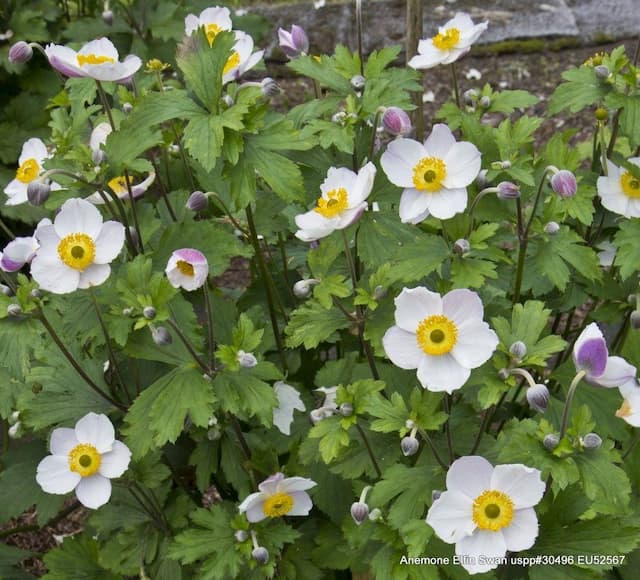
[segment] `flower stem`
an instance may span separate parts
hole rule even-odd
[[[638,432],[627,449],[623,454],[621,458],[624,461],[630,454],[634,449],[636,446],[640,441],[640,432]]]
[[[570,385],[567,396],[562,416],[559,437],[560,441],[564,437],[567,428],[569,412],[574,395],[578,385],[587,373],[583,370],[580,370],[575,376]]]
[[[170,202],[167,191],[162,180],[161,175],[158,168],[155,156],[151,155],[151,163],[157,176],[158,183],[161,195],[169,213],[173,221],[176,222],[178,221],[176,214]]]
[[[206,323],[208,334],[209,367],[213,370],[216,371],[215,358],[215,344],[214,331],[211,301],[210,298],[208,285],[206,282],[203,286],[204,299],[206,318]]]
[[[452,84],[454,92],[456,104],[459,109],[461,104],[458,85],[457,76],[455,65],[456,64],[451,62],[450,67],[452,75]]]
[[[108,117],[109,123],[113,131],[116,131],[116,128],[109,103],[105,92],[100,80],[95,80],[98,91],[99,96],[105,113]]]
[[[229,412],[228,416],[232,427],[235,433],[247,463],[247,471],[251,479],[254,488],[257,488],[257,480],[252,465],[252,452],[244,436],[239,420]]]
[[[360,425],[356,421],[355,425],[365,445],[367,451],[377,475],[378,479],[382,479],[382,473],[378,463],[364,431]]]
[[[127,169],[124,170],[125,183],[127,188],[135,230],[136,230],[137,234],[140,253],[144,254],[144,247],[141,229],[139,224],[136,206],[135,205],[135,201],[132,190],[130,177]]]
[[[423,27],[423,13],[422,0],[407,0],[406,5],[406,48],[405,52],[406,56],[406,63],[416,54],[419,41],[422,37]],[[413,103],[416,107],[413,117],[416,139],[421,142],[424,140],[425,125],[424,114],[424,108],[422,91],[412,94]],[[424,87],[424,75],[421,75],[420,81],[421,87]]]
[[[525,378],[530,387],[535,387],[536,383],[531,374],[525,369],[518,368],[514,368],[509,370],[509,374],[513,374],[518,375]]]
[[[364,58],[362,38],[363,37],[362,22],[362,0],[356,0],[355,3],[356,28],[357,42],[357,49],[359,57],[360,63],[360,74],[364,76]]]
[[[450,464],[454,462],[455,456],[452,433],[450,422],[451,422],[452,401],[452,397],[450,394],[446,394],[443,400],[444,409],[448,416],[445,423],[445,427]]]
[[[442,459],[437,450],[432,440],[425,430],[421,429],[417,429],[423,439],[427,442],[434,457],[437,462],[442,468],[443,470],[447,471],[449,467],[446,462]]]
[[[4,221],[0,218],[0,228],[11,240],[15,239],[15,235],[10,228],[6,225]]]
[[[194,360],[206,374],[211,374],[211,369],[205,364],[197,353],[185,334],[181,331],[179,327],[171,318],[166,321],[176,333],[183,343],[191,355]]]

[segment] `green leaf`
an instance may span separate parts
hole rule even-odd
[[[343,313],[336,309],[327,310],[315,300],[308,300],[305,304],[293,311],[288,324],[285,329],[287,346],[294,348],[303,344],[306,349],[316,348],[321,341],[336,341],[334,333],[338,330],[349,327],[351,322]]]
[[[565,109],[569,109],[573,114],[590,105],[601,102],[604,97],[611,91],[611,85],[598,79],[596,76],[593,66],[583,65],[583,66],[565,71],[562,76],[567,82],[562,83],[556,88],[551,97],[549,107],[549,113],[553,115]]]
[[[0,544],[0,577],[15,580],[32,580],[34,577],[18,567],[18,562],[33,555],[28,551],[4,544]]]
[[[318,81],[321,86],[325,86],[341,94],[346,95],[354,92],[349,81],[350,77],[346,77],[337,72],[334,63],[334,59],[325,54],[318,58],[311,56],[301,56],[289,62],[288,66],[298,73]],[[338,46],[335,50],[338,51]]]
[[[633,149],[640,145],[640,95],[627,95],[616,93],[618,94],[612,94],[607,98],[606,102],[609,107],[622,109],[619,119],[619,125],[622,135],[626,136],[629,140],[629,146]]]
[[[222,409],[235,415],[241,419],[247,420],[255,416],[264,426],[271,427],[273,419],[273,409],[279,405],[272,387],[258,376],[261,364],[251,369],[241,369],[236,372],[221,372],[214,378],[213,387],[219,400],[219,404]]]
[[[44,562],[48,570],[46,576],[47,580],[68,580],[72,578],[76,580],[94,580],[98,578],[106,580],[122,580],[122,576],[116,575],[101,567],[99,560],[99,546],[97,541],[83,534],[65,540],[63,544],[47,553],[44,557]]]
[[[191,156],[199,162],[203,166],[205,170],[210,171],[214,169],[221,154],[224,138],[224,128],[220,117],[206,114],[201,114],[191,118],[184,130],[184,143]]]
[[[640,270],[640,244],[637,243],[640,238],[640,220],[624,220],[619,224],[619,229],[614,238],[614,244],[618,249],[617,253],[616,264],[619,268],[621,278],[625,280]]]
[[[493,93],[491,97],[491,104],[489,110],[495,112],[509,114],[518,109],[526,108],[535,104],[539,101],[538,97],[524,90],[506,90]]]
[[[314,298],[326,309],[330,309],[333,305],[333,297],[344,298],[351,295],[351,289],[347,285],[345,276],[341,275],[334,275],[330,276],[327,276],[321,279],[319,284],[315,285],[313,289]]]
[[[406,282],[412,282],[420,280],[434,271],[438,271],[444,261],[448,259],[450,255],[450,251],[445,241],[440,236],[425,235],[419,237],[419,239],[402,247],[400,251],[401,259],[392,264],[389,274],[390,279]]]
[[[319,448],[321,456],[324,462],[328,464],[338,457],[350,444],[349,434],[343,427],[341,421],[336,417],[330,417],[324,419],[315,425],[309,432],[308,437],[312,439],[320,439],[319,444]]]
[[[370,401],[366,409],[368,413],[377,419],[371,422],[371,430],[385,433],[406,431],[406,422],[409,418],[409,412],[403,398],[398,392],[393,392],[389,400],[381,398],[377,398]]]
[[[157,92],[149,93],[137,102],[135,107],[128,117],[127,125],[134,127],[157,125],[173,119],[189,119],[203,114],[206,112],[190,98],[188,96],[186,91],[175,88],[169,91]]]

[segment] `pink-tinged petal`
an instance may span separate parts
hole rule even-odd
[[[506,464],[495,466],[491,480],[491,489],[499,490],[507,494],[513,502],[516,510],[524,508],[530,508],[540,502],[545,490],[545,484],[541,477],[541,472],[537,469],[528,467],[521,464]]]
[[[446,479],[447,491],[455,491],[465,495],[470,501],[474,500],[485,491],[491,488],[491,479],[494,469],[492,465],[487,460],[480,456],[465,456],[454,461],[448,470]]]
[[[405,189],[401,196],[399,207],[399,216],[402,223],[407,223],[414,224],[419,223],[429,215],[429,209],[432,198],[430,194],[414,189]]]
[[[78,288],[85,289],[103,284],[109,277],[111,269],[109,264],[100,264],[94,263],[82,271],[80,274],[78,282]]]
[[[50,449],[52,454],[62,456],[68,461],[67,456],[72,449],[79,444],[79,442],[76,436],[74,428],[58,428],[53,430],[50,440]]]
[[[277,472],[261,482],[258,486],[259,490],[269,495],[272,495],[280,491],[280,487],[281,483],[286,479],[283,473]]]
[[[458,329],[458,334],[456,342],[450,353],[460,365],[466,368],[472,369],[479,367],[491,358],[499,342],[499,340],[495,332],[483,321],[468,322],[461,328]]]
[[[76,233],[84,233],[94,240],[97,238],[100,233],[103,223],[102,217],[99,211],[90,203],[82,199],[77,198],[73,198],[66,201],[62,206],[53,223],[57,234],[61,239],[68,235]]]
[[[575,360],[576,353],[580,350],[582,346],[586,341],[594,339],[603,339],[603,335],[597,324],[598,323],[593,322],[586,326],[576,340],[573,351],[574,359]]]
[[[613,356],[608,358],[605,370],[602,375],[595,377],[588,375],[587,380],[600,386],[610,388],[614,388],[623,385],[636,376],[636,367],[630,364],[622,358],[617,356]]]
[[[31,264],[30,272],[35,281],[39,284],[40,288],[57,294],[65,294],[75,291],[78,287],[80,276],[80,272],[68,267],[59,260],[55,261],[51,261],[36,255]]]
[[[473,501],[466,495],[457,491],[451,491],[447,490],[441,494],[429,509],[426,519],[426,523],[432,527],[436,535],[443,541],[450,544],[455,543],[468,536],[473,532],[476,526],[472,519]]]
[[[399,138],[392,141],[382,155],[380,160],[382,168],[390,182],[398,186],[405,188],[414,188],[413,175],[414,168],[422,158],[427,156],[426,152],[422,144],[415,140],[403,138]]]
[[[293,499],[293,505],[290,511],[285,515],[290,516],[304,516],[308,515],[311,510],[313,506],[312,501],[310,497],[306,492],[302,491],[297,491],[290,494]]]
[[[365,201],[356,206],[350,209],[345,210],[340,214],[336,218],[336,229],[340,230],[348,227],[357,221],[366,210],[368,205],[366,201]]]
[[[115,439],[115,431],[113,425],[106,415],[90,412],[78,421],[75,426],[76,436],[81,443],[87,443],[93,445],[100,454],[105,453],[111,450],[113,444]]]
[[[103,476],[109,478],[115,478],[119,477],[127,470],[131,456],[131,452],[127,446],[116,439],[111,446],[111,451],[101,454],[101,461],[99,469],[99,473]]]
[[[420,223],[429,217],[429,211],[427,208],[425,211],[414,216],[410,219],[406,220],[406,222],[402,222],[414,225],[415,225]]]
[[[397,326],[393,326],[387,330],[382,340],[383,347],[388,358],[398,367],[409,370],[417,369],[424,353],[418,344],[415,333],[408,332],[402,329]]]
[[[95,240],[95,253],[94,262],[98,264],[104,264],[109,263],[115,259],[120,253],[124,245],[125,233],[124,227],[121,223],[114,221],[107,221],[102,226],[102,230]]]
[[[443,314],[453,321],[459,329],[469,322],[482,321],[484,312],[482,301],[477,293],[467,289],[454,289],[442,297],[443,310]]]
[[[78,64],[77,57],[77,52],[67,47],[59,45],[49,44],[45,49],[45,53],[52,67],[64,75],[70,77],[83,77],[87,76],[86,74]]]
[[[473,144],[466,142],[460,142],[454,144],[450,149],[444,159],[446,165],[447,171],[443,184],[447,189],[462,188],[468,186],[475,180],[481,168],[481,156],[480,152]]]
[[[467,190],[464,187],[459,189],[442,189],[437,192],[426,194],[430,198],[429,207],[430,214],[439,219],[449,219],[455,215],[462,212],[466,209],[468,200]]]
[[[503,528],[501,531],[505,540],[507,550],[515,552],[528,549],[533,546],[538,535],[538,521],[534,508],[527,508],[515,511],[513,519],[508,527]]]
[[[151,171],[145,179],[141,182],[137,184],[132,185],[132,192],[134,199],[140,196],[147,191],[154,181],[156,176],[155,172]]]
[[[607,364],[608,356],[608,350],[604,338],[594,338],[582,342],[578,351],[574,350],[574,361],[577,370],[586,370],[589,376],[596,377],[601,376],[604,372]]]
[[[456,143],[455,138],[446,124],[439,123],[434,125],[431,133],[424,143],[424,145],[427,155],[444,160],[450,150]]]
[[[0,260],[0,268],[6,271],[12,272],[18,270],[33,258],[38,248],[38,244],[35,238],[31,237],[18,237],[7,244],[2,253],[2,260]]]
[[[505,540],[503,535],[500,531],[496,532],[480,530],[476,530],[472,535],[461,539],[456,545],[455,551],[456,555],[460,556],[462,566],[471,574],[483,573],[498,567],[499,558],[504,557],[507,549]],[[466,555],[469,558],[461,558]]]
[[[65,494],[70,492],[75,489],[82,477],[78,473],[72,472],[69,468],[68,458],[63,456],[55,455],[44,457],[37,467],[36,480],[45,493],[58,494]]]
[[[423,387],[434,392],[446,392],[450,394],[454,391],[462,387],[467,381],[470,375],[470,370],[462,366],[449,354],[446,354],[437,356],[425,355],[421,361],[417,371],[417,377]]]
[[[111,493],[111,481],[98,473],[93,476],[82,478],[76,488],[76,495],[78,500],[86,507],[93,509],[97,509],[109,501]]]
[[[396,297],[394,303],[396,308],[395,313],[395,319],[397,326],[406,331],[415,334],[419,323],[428,316],[442,314],[442,298],[438,293],[432,292],[424,287],[418,287],[414,288],[403,288],[402,292]]]

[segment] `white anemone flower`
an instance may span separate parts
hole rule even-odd
[[[286,435],[290,435],[290,429],[294,414],[294,410],[305,411],[306,408],[300,397],[299,392],[293,387],[281,381],[274,383],[273,389],[278,400],[278,407],[273,409],[273,423],[278,429],[282,433]]]
[[[434,392],[445,391],[449,393],[463,386],[470,376],[471,370],[484,364],[492,355],[499,342],[498,337],[483,319],[483,304],[476,293],[466,289],[453,290],[442,297],[424,287],[404,288],[395,301],[395,317],[396,325],[387,330],[383,338],[383,347],[389,359],[397,366],[404,369],[417,369],[417,377],[423,387]]]
[[[127,186],[127,180],[125,176],[119,176],[110,180],[107,185],[113,193],[111,194],[105,191],[101,193],[96,191],[85,199],[95,205],[101,205],[105,203],[105,199],[110,202],[113,198],[113,194],[118,196],[121,199],[129,199],[129,189]],[[154,182],[156,175],[152,170],[145,179],[137,184],[133,182],[133,178],[129,175],[129,183],[131,190],[134,199],[144,194]]]
[[[207,38],[210,46],[212,45],[217,35],[223,31],[228,31],[232,29],[232,23],[229,8],[216,6],[208,8],[202,11],[198,17],[193,14],[189,14],[185,19],[185,35],[191,35],[201,27],[204,27]]]
[[[307,516],[313,505],[311,499],[305,490],[315,487],[316,483],[310,479],[299,477],[286,478],[282,473],[277,473],[260,483],[258,487],[260,491],[249,495],[239,506],[239,512],[245,513],[249,522],[258,522],[268,517],[273,518],[284,516]]]
[[[166,266],[165,272],[169,281],[174,288],[182,288],[188,291],[192,291],[196,290],[204,285],[207,279],[208,273],[208,263],[206,257],[200,251],[190,248],[183,248],[173,252]]]
[[[36,481],[45,492],[53,494],[65,494],[74,490],[79,501],[88,508],[96,509],[107,503],[111,494],[111,479],[119,477],[125,472],[129,464],[131,453],[126,445],[115,439],[114,427],[106,415],[90,412],[76,423],[75,428],[57,428],[51,433],[50,446],[51,455],[44,458],[37,467]]]
[[[262,49],[253,53],[254,43],[252,36],[241,31],[235,31],[235,43],[232,49],[232,52],[223,69],[223,84],[236,80],[244,73],[252,68],[262,59],[264,52]]]
[[[25,264],[30,262],[34,256],[39,246],[35,237],[17,237],[9,243],[0,254],[0,269],[6,272],[15,272],[21,269]]]
[[[597,192],[601,199],[602,205],[610,211],[628,218],[635,217],[640,217],[640,179],[634,176],[627,170],[617,166],[607,159],[607,176],[600,176],[597,180]],[[627,160],[634,165],[640,167],[640,157],[634,157]]]
[[[371,192],[376,173],[376,167],[369,161],[357,174],[346,168],[339,168],[331,167],[328,171],[326,178],[320,187],[321,195],[314,209],[306,213],[297,215],[295,221],[299,229],[295,235],[300,239],[307,242],[315,241],[329,235],[334,231],[346,228],[357,220],[367,207],[366,200]]]
[[[127,82],[142,67],[142,61],[138,56],[129,55],[120,63],[118,51],[110,40],[106,38],[100,38],[87,43],[78,51],[61,45],[49,44],[44,50],[52,67],[67,77],[89,77],[99,81]]]
[[[116,221],[104,222],[99,210],[86,200],[74,198],[65,202],[51,225],[40,225],[35,233],[39,246],[31,265],[31,274],[41,288],[59,294],[64,294],[104,283],[110,275],[110,263],[119,255],[124,243],[124,226]]]
[[[415,69],[427,69],[442,64],[449,64],[454,62],[469,51],[471,46],[487,28],[489,22],[485,22],[475,25],[467,13],[458,13],[443,26],[439,28],[438,34],[431,38],[420,40],[418,47],[418,54],[411,58],[408,65]]]
[[[619,387],[619,390],[623,397],[623,402],[621,406],[616,412],[616,416],[623,419],[632,426],[636,427],[640,427],[640,386],[637,381],[634,379]]]
[[[19,205],[28,201],[27,190],[29,184],[40,176],[45,171],[43,165],[44,161],[52,156],[48,151],[43,141],[38,138],[30,138],[23,145],[21,153],[18,162],[19,166],[16,173],[16,177],[5,187],[4,191],[8,198],[5,205]],[[54,182],[50,183],[51,190],[58,190],[62,187]]]
[[[389,180],[394,184],[404,188],[400,201],[399,212],[402,223],[418,224],[431,214],[438,219],[447,219],[466,210],[468,198],[466,187],[474,181],[480,171],[481,163],[481,154],[475,146],[468,142],[456,142],[455,138],[448,127],[443,124],[436,124],[424,144],[411,139],[397,138],[390,143],[381,158],[381,165]]]
[[[501,557],[505,556],[507,551],[516,552],[532,548],[538,535],[538,522],[534,507],[542,498],[545,488],[539,470],[520,464],[499,465],[494,468],[487,460],[479,456],[466,456],[453,462],[446,475],[447,490],[441,494],[428,511],[426,521],[434,530],[437,536],[446,543],[455,543],[455,552],[464,568],[471,574],[483,573],[496,568]]]

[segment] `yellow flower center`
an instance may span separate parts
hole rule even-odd
[[[90,65],[98,65],[106,63],[114,63],[115,59],[111,57],[104,56],[100,56],[93,54],[89,54],[85,55],[81,54],[77,54],[77,61],[79,66]]]
[[[616,411],[615,415],[618,417],[622,418],[629,417],[632,413],[632,408],[628,400],[624,399],[622,404],[620,408]]]
[[[436,35],[432,40],[433,44],[437,49],[442,50],[449,50],[456,47],[459,41],[460,37],[460,32],[456,27],[452,27]]]
[[[32,181],[38,176],[40,169],[38,162],[34,158],[30,158],[20,165],[16,173],[16,179],[21,182],[26,184]]]
[[[95,243],[88,235],[81,233],[75,233],[66,236],[59,242],[58,249],[59,256],[63,263],[72,268],[81,271],[85,269],[93,263],[95,256]]]
[[[113,190],[116,195],[121,195],[128,192],[127,183],[125,176],[120,176],[110,180],[107,185]],[[130,176],[129,181],[129,185],[131,185],[133,180]]]
[[[636,199],[640,198],[640,179],[634,176],[628,171],[621,175],[620,180],[621,187],[624,193],[627,197]]]
[[[348,207],[348,196],[345,188],[340,187],[340,188],[329,191],[326,195],[326,197],[320,197],[317,202],[317,207],[313,210],[327,218],[332,218],[338,215]]]
[[[183,260],[179,260],[176,265],[176,266],[181,273],[186,276],[193,277],[194,275],[194,268],[192,264]]]
[[[216,36],[221,32],[221,28],[215,23],[211,23],[206,25],[205,26],[205,33],[210,46],[212,46]]]
[[[501,491],[491,490],[486,490],[474,500],[472,518],[475,524],[482,530],[497,531],[510,525],[514,514],[514,506],[513,502],[509,496]]]
[[[79,444],[72,449],[68,455],[68,459],[70,470],[79,474],[83,477],[88,477],[94,475],[99,469],[101,462],[101,456],[93,445],[87,444]]]
[[[416,336],[418,344],[426,354],[433,355],[442,355],[450,352],[455,345],[457,340],[457,327],[450,319],[443,315],[432,315],[422,320],[417,327]]]
[[[446,165],[442,159],[434,157],[425,157],[420,160],[413,169],[413,182],[416,189],[423,191],[435,192],[442,188],[442,183],[447,174]]]
[[[234,51],[227,61],[223,69],[223,75],[227,74],[228,72],[237,67],[240,63],[240,57],[238,53]]]
[[[292,496],[283,492],[278,492],[268,497],[264,502],[263,507],[263,511],[266,516],[271,518],[283,516],[290,512],[293,507],[294,502]]]

